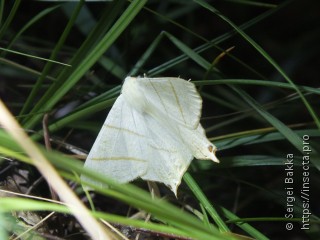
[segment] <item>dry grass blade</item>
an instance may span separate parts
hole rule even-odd
[[[56,192],[59,196],[61,200],[65,202],[85,229],[90,235],[94,239],[114,239],[113,235],[104,228],[102,226],[90,213],[89,211],[77,197],[74,193],[58,174],[57,172],[36,146],[21,128],[14,118],[10,113],[1,100],[0,103],[0,111],[1,115],[0,122],[6,130],[20,145],[26,152],[34,162],[35,167],[36,166],[43,176]]]

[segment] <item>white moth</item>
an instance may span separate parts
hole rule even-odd
[[[105,175],[121,183],[125,183],[140,177],[145,180],[161,182],[169,186],[175,194],[183,176],[193,158],[202,159],[207,159],[219,162],[215,155],[216,147],[206,138],[204,130],[199,122],[201,114],[202,100],[193,83],[179,78],[165,78],[127,77],[123,83],[121,94],[117,99],[109,113],[105,122],[86,160],[84,167]],[[83,175],[81,179],[98,184]]]

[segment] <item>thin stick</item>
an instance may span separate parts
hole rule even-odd
[[[43,118],[42,124],[43,128],[44,136],[45,145],[47,150],[51,150],[52,149],[51,146],[49,131],[48,126],[48,113],[46,113]],[[49,188],[51,196],[53,200],[59,200],[59,198],[57,194],[53,189],[49,182]]]

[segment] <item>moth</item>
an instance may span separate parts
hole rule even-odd
[[[116,100],[103,125],[83,166],[102,174],[120,183],[127,183],[139,177],[145,180],[160,182],[168,186],[176,194],[183,175],[194,158],[219,162],[215,155],[216,147],[207,138],[204,130],[200,123],[202,104],[202,99],[193,83],[180,78],[167,77],[163,78],[131,77],[126,77],[120,95]],[[86,176],[82,176],[83,180],[98,184]]]

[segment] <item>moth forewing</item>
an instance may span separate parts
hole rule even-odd
[[[210,159],[219,162],[215,155],[216,147],[208,140],[200,123],[202,100],[193,83],[179,78],[165,78],[127,77],[124,82],[121,93],[110,111],[104,124],[86,160],[84,167],[91,169],[121,183],[125,183],[140,177],[145,180],[161,182],[169,186],[175,194],[183,176],[194,157],[200,159]],[[96,184],[90,177],[82,176],[81,179]]]

